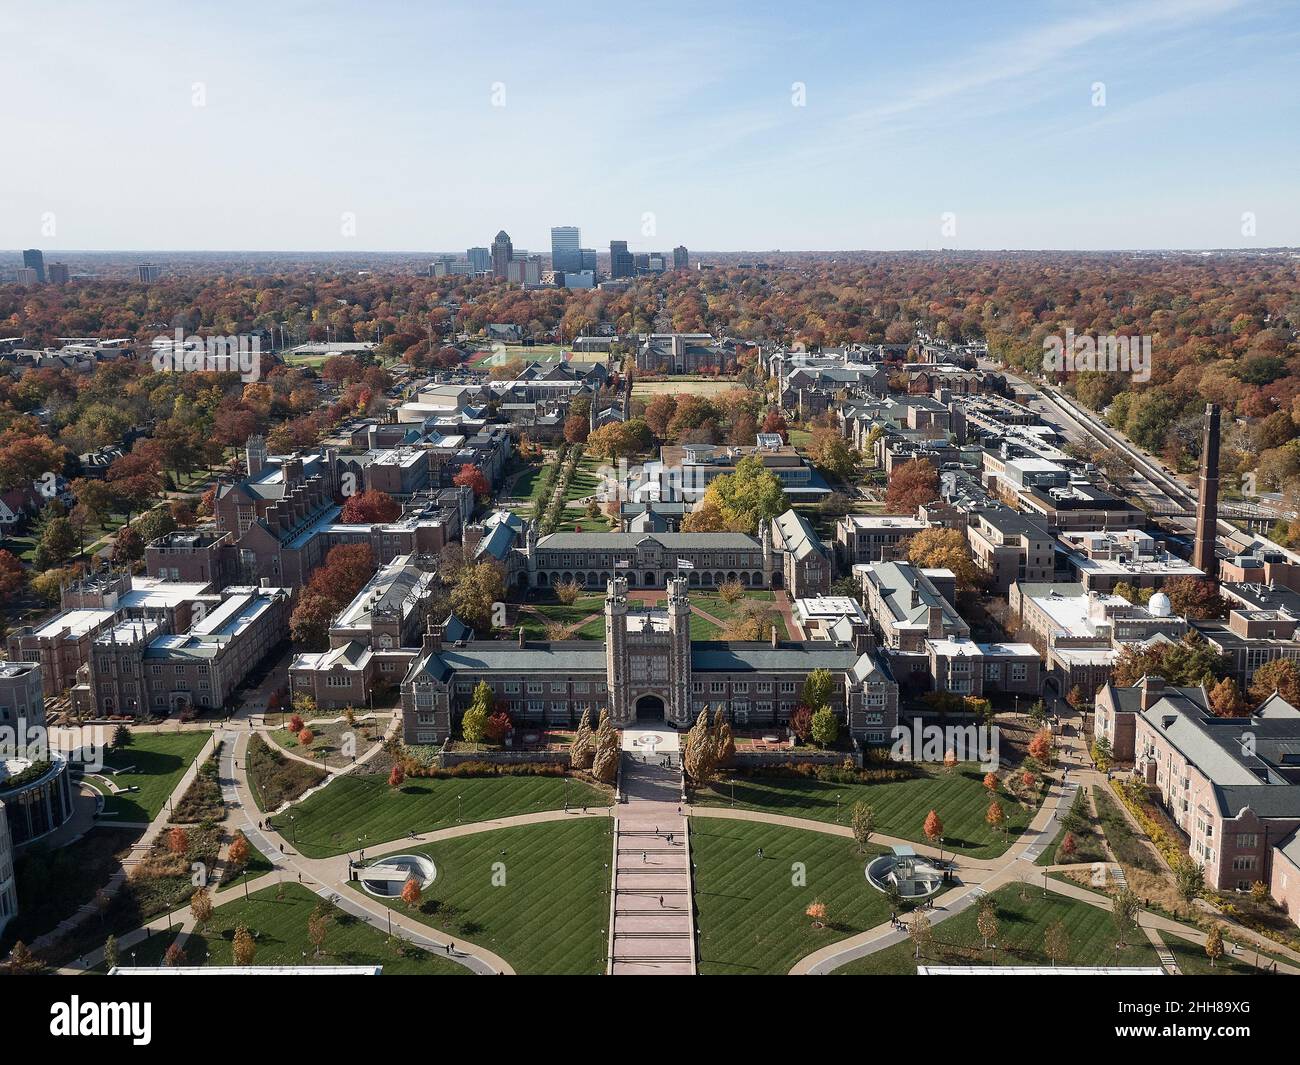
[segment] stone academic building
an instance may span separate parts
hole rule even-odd
[[[510,567],[513,582],[522,587],[547,587],[570,582],[598,590],[617,577],[632,589],[661,589],[668,580],[679,578],[690,588],[715,588],[732,581],[754,589],[785,588],[794,597],[827,593],[829,588],[831,565],[829,554],[805,519],[790,510],[773,520],[759,522],[757,536],[728,532],[610,532],[554,533],[538,538],[530,522],[524,537],[523,558]]]
[[[583,711],[608,708],[616,727],[658,723],[686,728],[702,708],[722,708],[737,726],[781,726],[796,708],[804,682],[811,671],[824,667],[837,679],[831,705],[854,737],[869,743],[885,743],[898,718],[898,687],[876,652],[864,627],[849,642],[777,640],[753,642],[691,641],[687,579],[667,578],[667,610],[632,610],[627,598],[631,581],[620,577],[609,579],[604,607],[605,641],[528,642],[467,640],[445,643],[441,627],[430,625],[420,653],[402,684],[405,741],[419,744],[442,743],[470,703],[475,686],[485,679],[516,722],[553,725],[575,725]]]

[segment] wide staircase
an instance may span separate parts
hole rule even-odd
[[[681,768],[674,758],[666,767],[661,756],[625,753],[622,766],[622,793],[627,799],[617,808],[611,974],[695,974],[694,927],[686,817],[679,814],[682,790]]]

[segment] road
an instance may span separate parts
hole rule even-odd
[[[1198,486],[1189,484],[1118,431],[1105,423],[1059,388],[1031,381],[981,359],[981,368],[1002,373],[1026,406],[1050,424],[1055,425],[1070,443],[1091,448],[1100,447],[1121,452],[1131,464],[1134,475],[1118,487],[1121,493],[1134,499],[1179,532],[1193,536],[1196,530],[1194,514],[1199,496]],[[1292,516],[1261,497],[1249,503],[1220,503],[1221,513],[1231,507],[1233,516],[1269,521]],[[1218,523],[1218,534],[1226,535],[1236,531],[1236,527],[1221,518]]]

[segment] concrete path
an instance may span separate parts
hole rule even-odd
[[[612,944],[607,972],[614,975],[693,975],[695,971],[694,924],[687,822],[681,802],[682,782],[680,763],[665,766],[656,755],[624,754],[622,769],[622,793],[626,800],[618,809],[615,843]]]

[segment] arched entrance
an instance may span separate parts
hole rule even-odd
[[[652,695],[645,695],[638,700],[636,706],[636,719],[638,723],[663,723],[665,719],[665,706],[663,701],[660,697]]]

